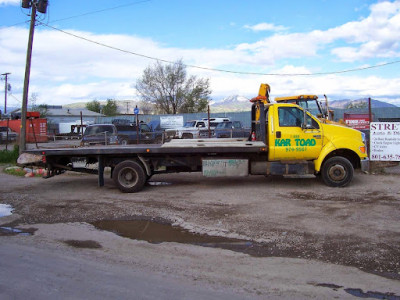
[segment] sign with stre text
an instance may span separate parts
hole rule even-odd
[[[372,122],[370,128],[370,159],[373,161],[400,161],[400,123],[394,122]]]

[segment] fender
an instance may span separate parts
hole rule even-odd
[[[318,158],[314,161],[315,167],[315,171],[319,172],[321,169],[322,164],[326,157],[331,153],[336,150],[341,149],[349,150],[353,152],[357,155],[360,160],[361,158],[360,153],[360,149],[359,149],[362,145],[358,145],[354,146],[354,139],[346,138],[338,138],[340,139],[335,139],[335,141],[330,140],[322,149]],[[338,147],[335,145],[339,145],[343,147]]]

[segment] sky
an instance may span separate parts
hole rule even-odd
[[[260,0],[167,0],[93,0],[79,1],[75,0],[61,1],[50,0],[46,15],[38,13],[34,36],[29,95],[38,104],[59,105],[96,100],[139,100],[134,84],[142,75],[145,68],[155,65],[157,61],[169,64],[181,59],[187,67],[187,73],[202,78],[209,78],[212,92],[211,99],[217,101],[232,95],[240,95],[250,98],[257,95],[260,83],[268,83],[271,87],[271,97],[307,94],[327,95],[330,100],[370,97],[400,106],[400,1],[344,0],[284,0],[280,1]],[[12,88],[7,100],[7,106],[21,107],[30,18],[30,10],[22,8],[19,0],[0,0],[0,74],[9,73],[8,81]],[[4,110],[4,83],[4,79],[0,83],[0,109]]]

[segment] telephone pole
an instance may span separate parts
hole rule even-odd
[[[8,83],[8,75],[12,73],[6,72],[8,73],[4,73],[0,75],[5,76],[5,99],[4,110],[4,114],[8,113],[7,112],[7,99]]]
[[[21,154],[26,148],[26,125],[27,115],[28,97],[29,87],[30,73],[32,52],[33,40],[37,9],[41,13],[45,14],[47,9],[48,0],[22,0],[22,8],[31,8],[31,15],[29,36],[28,43],[26,61],[26,65],[24,83],[23,95],[21,113],[21,122],[20,141],[19,150]]]

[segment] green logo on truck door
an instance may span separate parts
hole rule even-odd
[[[296,138],[295,137],[294,142],[293,146],[291,142],[293,140],[289,139],[276,139],[275,142],[275,147],[299,147],[315,146],[316,144],[316,140],[314,139],[304,139]],[[304,151],[304,149],[300,150],[303,151]],[[293,152],[295,148],[292,150]]]
[[[276,139],[275,142],[275,147],[290,147],[291,145],[291,140],[289,139]]]
[[[316,140],[314,139],[295,139],[296,145],[297,146],[315,146],[316,144]]]

